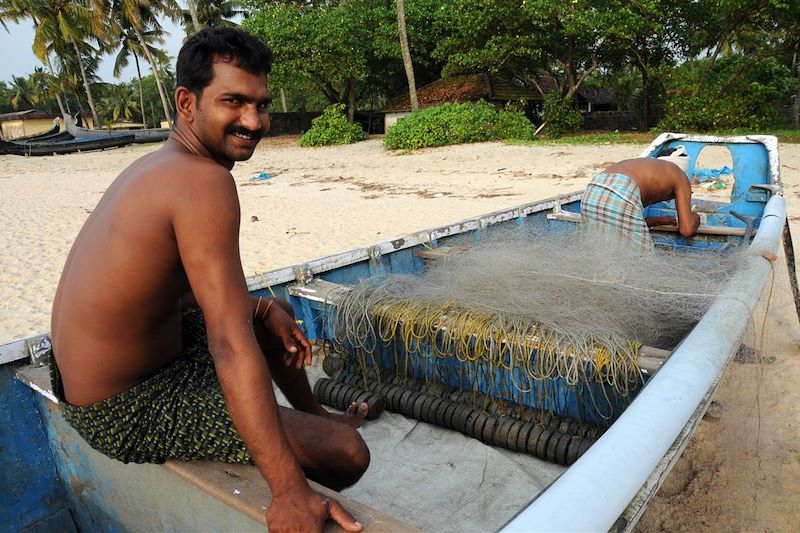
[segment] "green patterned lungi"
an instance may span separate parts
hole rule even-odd
[[[639,186],[627,175],[616,173],[612,174],[600,173],[588,184],[581,201],[581,217],[582,225],[591,231],[597,231],[623,239],[635,253],[650,253],[653,249],[651,237],[645,219]]]
[[[253,464],[252,459],[234,426],[228,413],[207,344],[206,332],[202,313],[197,308],[183,313],[183,353],[174,361],[140,384],[112,398],[85,407],[69,405],[65,400],[60,374],[52,354],[50,358],[51,383],[64,417],[93,448],[112,458],[128,463],[162,463],[169,459],[189,460],[206,459],[234,463]]]

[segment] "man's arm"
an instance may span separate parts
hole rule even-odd
[[[677,221],[675,217],[667,216],[653,216],[651,217],[647,217],[645,220],[647,227],[650,228],[654,226],[677,226]]]
[[[674,184],[675,200],[678,222],[678,229],[680,234],[684,237],[688,238],[695,235],[700,224],[700,219],[699,215],[691,211],[691,185],[683,172],[676,168],[672,178]]]
[[[260,471],[270,486],[273,499],[267,514],[269,529],[276,531],[291,529],[319,531],[329,515],[329,502],[311,489],[289,446],[280,418],[268,367],[256,339],[252,324],[253,304],[248,292],[240,261],[238,239],[240,211],[234,183],[230,175],[220,167],[210,165],[191,170],[191,178],[178,178],[174,180],[172,221],[180,256],[196,301],[204,313],[210,350],[230,415],[235,425]]]

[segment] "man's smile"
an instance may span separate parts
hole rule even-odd
[[[259,140],[261,132],[254,132],[247,130],[243,128],[232,128],[228,133],[241,140],[251,142],[255,142]]]

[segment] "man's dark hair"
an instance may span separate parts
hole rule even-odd
[[[269,74],[273,60],[273,55],[270,49],[259,39],[239,29],[226,27],[213,27],[203,29],[190,37],[182,47],[179,53],[176,65],[176,85],[185,87],[198,95],[213,79],[213,62],[219,60],[228,61],[253,74]]]

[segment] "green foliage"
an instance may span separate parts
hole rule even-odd
[[[138,100],[138,92],[133,83],[128,84],[124,83],[115,85],[110,85],[106,87],[105,93],[100,100],[99,112],[102,120],[106,124],[122,121],[141,120],[141,112]]]
[[[0,81],[0,114],[12,112],[13,108],[11,104],[12,92],[6,83],[7,82]]]
[[[522,102],[518,103],[509,102],[501,112],[497,116],[492,133],[493,138],[499,140],[507,140],[524,141],[533,139],[535,128],[529,119],[525,115]]]
[[[367,136],[358,123],[349,123],[344,113],[344,104],[335,104],[325,109],[322,115],[312,120],[312,127],[299,139],[299,144],[304,147],[334,145],[349,144],[364,140]]]
[[[145,115],[147,119],[148,126],[155,127],[160,126],[160,122],[165,120],[164,113],[154,76],[151,74],[142,78],[145,111]],[[175,83],[174,76],[168,72],[162,72],[161,82],[167,95],[174,95]],[[167,100],[168,104],[172,105],[172,99],[168,96]],[[138,85],[137,92],[136,100],[138,100]]]
[[[550,145],[593,145],[626,144],[646,145],[654,139],[654,133],[649,131],[639,132],[616,132],[599,132],[586,133],[578,132],[574,134],[565,135],[557,139],[542,139],[538,138],[533,142],[537,144]],[[759,131],[760,134],[776,136],[781,144],[800,144],[800,130],[773,129]],[[751,132],[739,130],[714,130],[707,133],[720,136],[733,135],[740,135]]]
[[[275,53],[276,60],[270,79],[274,86],[284,88],[290,95],[296,88],[311,85],[331,103],[347,103],[358,94],[360,87],[380,85],[379,80],[403,76],[399,45],[387,46],[397,40],[396,21],[392,10],[393,2],[369,0],[351,0],[347,2],[325,2],[322,6],[306,5],[302,7],[283,3],[259,3],[242,25],[246,29],[263,40]],[[398,59],[390,76],[384,69],[384,63],[393,56]]]
[[[570,104],[564,102],[559,92],[554,90],[548,92],[545,96],[543,106],[543,121],[547,123],[547,132],[550,137],[559,138],[562,134],[573,132],[579,129],[582,123],[582,117],[579,111],[575,110]]]
[[[481,101],[476,103],[444,104],[415,112],[399,121],[389,130],[384,139],[384,146],[389,149],[414,149],[455,144],[505,139],[526,140],[532,138],[533,125],[516,106],[510,106],[499,113],[491,104]]]
[[[777,109],[778,102],[789,97],[793,80],[787,68],[771,58],[755,62],[745,56],[729,56],[716,61],[711,71],[701,84],[700,80],[708,66],[706,61],[696,61],[688,62],[674,69],[669,76],[667,81],[672,94],[666,105],[666,115],[659,124],[659,129],[679,131],[705,131],[725,129],[738,129],[761,130],[782,125],[782,120]]]

